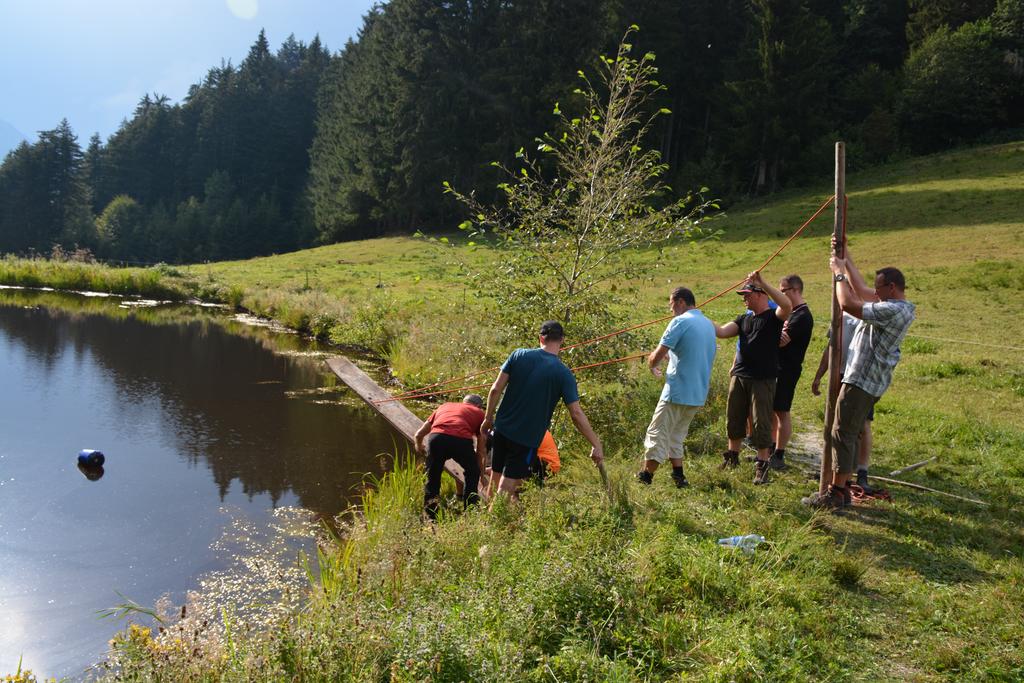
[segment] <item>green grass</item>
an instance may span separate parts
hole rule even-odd
[[[843,516],[811,515],[798,500],[815,486],[797,468],[778,475],[768,487],[753,487],[749,464],[726,474],[714,469],[724,443],[723,392],[732,346],[721,345],[708,406],[691,430],[687,471],[692,487],[679,492],[661,472],[650,489],[633,485],[643,434],[660,386],[636,364],[581,377],[584,407],[607,443],[614,496],[609,499],[565,415],[556,414],[555,432],[563,439],[564,471],[545,490],[529,489],[521,507],[447,516],[436,526],[422,526],[416,517],[418,476],[408,464],[383,481],[339,541],[323,540],[333,558],[309,608],[272,631],[224,640],[199,632],[186,647],[125,631],[119,670],[129,679],[658,681],[662,680],[999,681],[1024,679],[1024,402],[1024,246],[1020,196],[1024,196],[1024,142],[945,153],[850,175],[850,245],[864,271],[892,264],[904,269],[918,313],[892,387],[876,409],[874,472],[883,473],[937,455],[937,461],[903,477],[937,489],[990,502],[981,506],[910,489],[892,487],[893,503],[857,508]],[[204,267],[199,279],[235,293],[242,305],[337,341],[371,348],[387,358],[396,377],[410,387],[494,365],[509,352],[510,336],[487,299],[463,288],[453,258],[486,259],[487,248],[447,247],[411,238],[387,238]],[[679,283],[694,288],[699,300],[721,291],[762,261],[832,192],[825,172],[820,186],[737,207],[719,221],[721,239],[669,247],[667,265],[646,281],[619,283],[617,304],[624,320],[635,323],[662,316],[667,293]],[[767,278],[800,273],[818,323],[794,407],[797,437],[812,450],[821,428],[823,405],[809,390],[810,376],[823,347],[831,293],[828,266],[829,213],[767,268]],[[749,532],[762,534],[770,541],[750,557],[718,547],[715,538]],[[707,315],[722,322],[740,312],[739,298],[730,294],[708,306]],[[658,325],[633,333],[632,351],[651,349],[663,327]]]

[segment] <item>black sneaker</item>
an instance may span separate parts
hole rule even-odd
[[[761,485],[769,483],[768,473],[770,468],[769,461],[757,460],[755,463],[755,472],[753,482],[756,485]]]
[[[787,469],[788,467],[783,457],[776,452],[772,454],[768,462],[770,469],[780,471]]]
[[[802,504],[815,509],[826,510],[836,513],[840,512],[846,505],[845,499],[848,492],[843,488],[838,488],[830,485],[824,494],[817,492],[807,497],[801,499]]]
[[[637,473],[636,477],[639,483],[645,485],[650,485],[653,480],[653,473],[643,470]]]
[[[857,474],[857,485],[861,488],[865,495],[871,496],[876,494],[878,490],[868,484],[868,477],[866,471],[860,470]]]
[[[865,496],[875,496],[879,494],[883,489],[881,489],[865,485],[861,487],[862,491]]]
[[[678,472],[673,471],[671,476],[677,488],[681,488],[688,487],[689,483],[685,476],[682,472],[676,473]]]
[[[723,453],[723,461],[718,467],[722,470],[735,468],[739,466],[739,452],[728,450]]]

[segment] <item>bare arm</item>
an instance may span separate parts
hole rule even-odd
[[[863,309],[864,301],[855,289],[852,284],[848,275],[845,280],[835,283],[836,292],[839,303],[843,311],[852,315],[859,319],[863,319]],[[834,275],[843,274],[846,269],[847,263],[845,259],[840,259],[834,256],[830,260],[830,266]]]
[[[825,374],[828,370],[830,346],[827,343],[824,349],[817,369],[811,384],[811,390],[813,395],[818,396],[821,394],[820,387],[820,383]]]
[[[508,383],[510,378],[507,372],[500,372],[488,393],[487,406],[485,417],[480,429],[480,433],[485,439],[487,434],[493,427],[493,422],[499,399]]]
[[[859,270],[854,263],[849,248],[848,244],[844,239],[844,255],[845,269],[844,274],[848,277],[852,287],[858,294],[862,300],[868,301],[872,301],[876,298],[874,288],[866,282]],[[835,251],[835,243],[833,239],[833,254]]]
[[[603,461],[603,448],[600,440],[592,428],[579,402],[575,401],[567,406],[573,422],[577,429],[588,441],[592,445],[591,458],[595,464],[600,465]]]
[[[481,473],[483,473],[486,461],[486,455],[487,451],[486,446],[487,437],[478,433],[476,437],[476,449],[478,464]]]
[[[846,273],[851,282],[861,299],[868,301],[872,301],[877,298],[873,286],[867,284],[863,277],[851,260],[846,259],[846,264],[847,268]]]
[[[735,321],[732,321],[721,326],[715,324],[716,336],[718,338],[729,338],[737,336],[739,333],[739,328]]]
[[[665,357],[670,349],[663,345],[659,345],[648,357],[647,362],[652,375],[660,378],[662,374],[658,366]]]
[[[786,295],[763,279],[759,271],[754,271],[748,276],[748,280],[752,283],[762,288],[777,305],[775,312],[776,317],[780,320],[787,320],[792,310],[792,304]]]
[[[428,418],[421,426],[414,435],[415,451],[421,455],[425,454],[424,438],[429,434],[432,427],[432,421]]]

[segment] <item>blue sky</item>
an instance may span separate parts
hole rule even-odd
[[[66,116],[84,146],[94,131],[106,139],[131,112],[144,93],[160,92],[178,103],[192,84],[202,79],[208,69],[224,60],[240,63],[262,27],[275,51],[291,32],[306,44],[317,34],[333,53],[341,49],[349,38],[355,36],[374,0],[0,0],[0,125],[6,121],[33,142],[38,131],[53,128]]]

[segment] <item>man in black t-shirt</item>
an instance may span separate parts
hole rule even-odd
[[[729,448],[723,455],[722,468],[736,467],[748,416],[753,416],[752,442],[757,451],[754,484],[768,484],[768,477],[772,424],[772,410],[779,367],[779,346],[784,323],[789,316],[792,306],[787,296],[766,282],[757,270],[748,275],[747,282],[738,290],[751,314],[738,316],[735,320],[720,326],[716,325],[716,335],[720,338],[739,337],[739,346],[731,374],[727,404],[727,425]],[[778,307],[772,310],[768,304],[769,295]]]
[[[774,417],[774,441],[776,448],[769,461],[771,469],[785,469],[784,453],[792,433],[791,408],[796,386],[801,374],[803,361],[811,338],[813,323],[813,317],[802,295],[803,287],[802,279],[797,275],[793,274],[781,278],[779,289],[788,298],[792,305],[792,312],[784,324],[780,340],[779,357],[779,373],[773,405]]]

